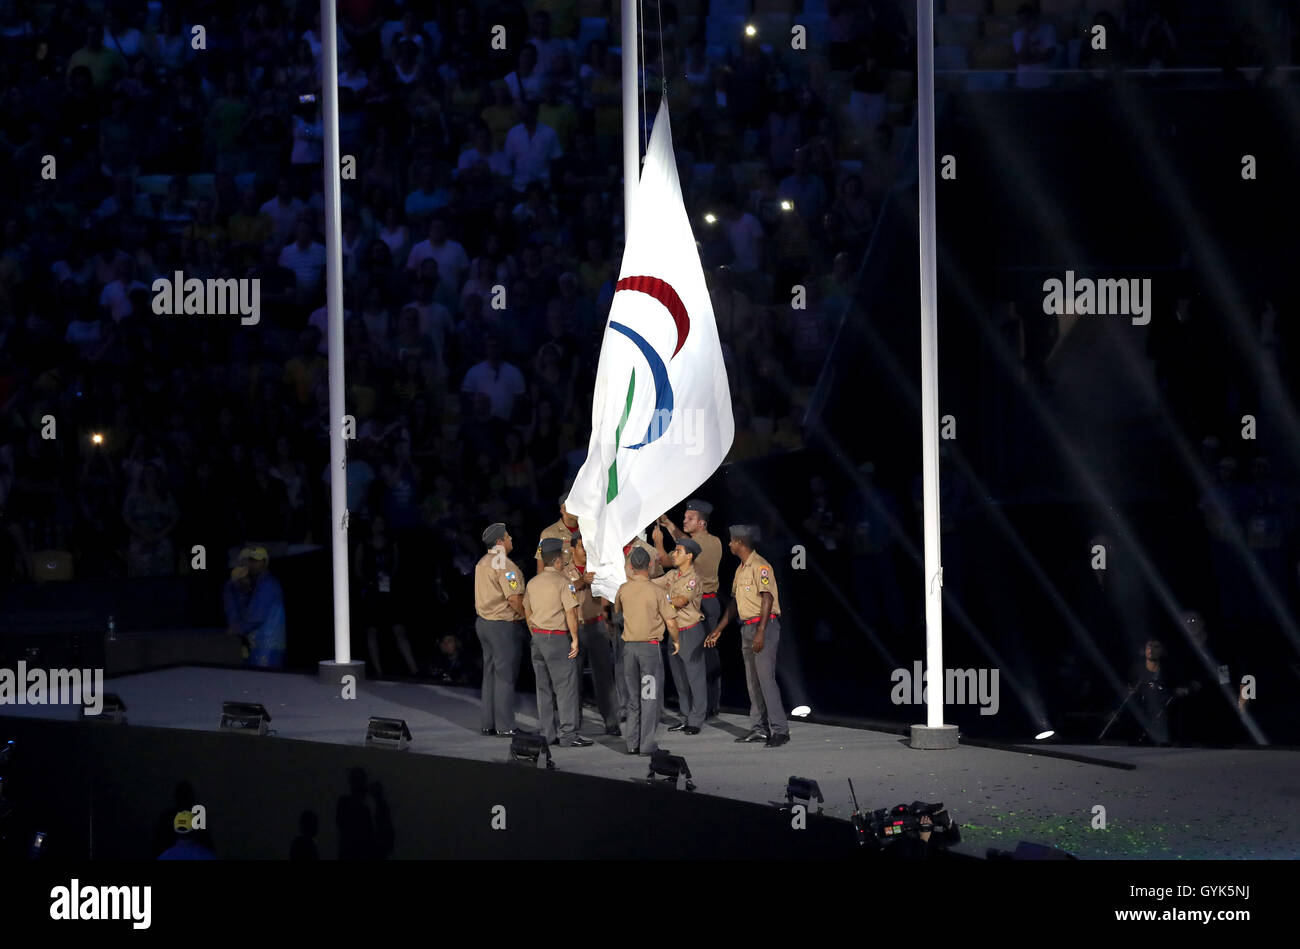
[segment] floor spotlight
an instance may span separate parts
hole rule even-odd
[[[1035,740],[1041,742],[1050,740],[1056,736],[1055,730],[1048,728],[1040,732],[1034,736]]]
[[[514,763],[539,767],[539,761],[544,757],[547,769],[552,769],[556,767],[552,759],[549,744],[543,735],[516,730],[515,734],[512,736],[508,761]]]
[[[678,778],[684,779],[685,790],[692,792],[695,788],[690,770],[683,756],[674,755],[662,750],[652,752],[647,779],[647,783],[656,784],[656,775],[670,780],[675,790],[678,785]]]
[[[811,708],[807,705],[798,705],[790,713],[791,717],[806,718],[811,714]]]
[[[795,776],[791,776],[788,781],[786,792],[786,808],[792,807],[796,801],[802,802],[808,807],[815,798],[818,805],[817,814],[822,814],[823,810],[824,798],[816,781]]]
[[[368,723],[365,743],[365,747],[378,747],[396,750],[407,750],[413,738],[405,720],[401,719],[377,717],[371,717]]]
[[[262,704],[255,703],[233,702],[223,702],[220,728],[265,735],[269,732],[268,724],[272,717]]]

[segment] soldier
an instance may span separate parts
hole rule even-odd
[[[623,664],[623,641],[619,613],[615,611],[613,621],[615,626],[614,637],[615,654],[614,659],[616,695],[620,711],[620,721],[626,720],[627,702],[626,682],[622,674]],[[649,579],[655,579],[663,575],[663,569],[654,553],[653,549],[637,536],[622,549],[625,560],[625,573],[628,580],[632,580],[634,573],[626,559],[634,549],[642,549],[646,551],[651,560],[648,575]],[[662,710],[662,701],[659,708]]]
[[[475,606],[477,615],[476,628],[482,647],[484,665],[481,695],[481,721],[483,735],[512,736],[515,728],[515,688],[521,655],[522,633],[520,622],[524,617],[524,583],[520,569],[508,556],[513,550],[512,539],[503,523],[494,523],[483,532],[482,539],[488,550],[475,567],[474,582]]]
[[[613,659],[613,647],[605,620],[605,612],[609,602],[603,598],[594,596],[589,585],[592,575],[586,572],[587,556],[580,533],[573,533],[572,538],[572,562],[566,574],[575,585],[579,603],[579,654],[576,661],[577,686],[575,697],[578,701],[575,718],[579,732],[582,726],[581,683],[585,663],[590,663],[595,701],[604,723],[606,734],[619,736],[619,711],[615,706],[615,691]],[[584,581],[583,586],[576,586],[579,579]]]
[[[664,589],[671,604],[674,608],[681,649],[669,656],[669,663],[683,720],[667,729],[691,735],[698,734],[705,719],[707,692],[703,643],[708,631],[704,628],[701,607],[702,586],[693,566],[695,557],[700,553],[700,546],[691,538],[682,538],[670,555],[675,567],[654,583]]]
[[[542,571],[527,583],[523,603],[526,621],[532,634],[531,653],[536,682],[539,730],[550,743],[570,747],[588,747],[594,742],[577,734],[575,721],[576,663],[579,648],[576,589],[561,570],[565,546],[559,538],[545,538],[540,545]],[[556,734],[555,717],[557,708],[560,720],[558,738]]]
[[[660,698],[663,685],[663,661],[658,647],[666,627],[673,641],[673,655],[680,649],[679,635],[673,610],[663,590],[649,581],[650,555],[645,549],[631,550],[627,563],[633,577],[621,586],[615,600],[614,610],[623,616],[623,671],[627,696],[627,718],[624,732],[628,754],[652,754],[657,748],[655,737],[659,721]]]
[[[687,500],[681,531],[665,514],[659,520],[659,524],[670,532],[676,541],[687,536],[699,545],[700,553],[693,564],[703,590],[701,601],[706,633],[711,633],[717,626],[721,613],[718,572],[720,567],[722,547],[720,539],[708,532],[708,519],[713,511],[713,505],[702,499]],[[707,687],[707,717],[718,715],[721,687],[721,665],[719,655],[715,650],[704,650]],[[655,541],[660,561],[666,565],[669,561],[660,541]]]
[[[735,740],[744,744],[764,740],[767,747],[779,747],[789,741],[789,728],[775,673],[780,633],[780,604],[775,575],[769,562],[755,551],[758,529],[751,525],[735,525],[730,528],[730,551],[740,559],[733,582],[733,598],[719,624],[704,642],[706,647],[714,647],[720,635],[733,619],[738,617],[741,623],[742,650],[751,705],[749,734]]]
[[[567,492],[559,498],[560,519],[541,532],[535,557],[538,575],[543,571],[541,542],[549,537],[561,540],[563,545],[563,558],[561,568],[562,572],[566,571],[573,561],[572,538],[579,533],[579,523],[577,517],[568,513],[565,504],[568,495]],[[576,584],[576,588],[587,584]]]

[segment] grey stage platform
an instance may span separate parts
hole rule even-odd
[[[1220,750],[1050,746],[1054,750],[1135,766],[1132,770],[1050,756],[1035,748],[995,748],[964,745],[953,751],[914,751],[896,734],[792,721],[790,744],[776,750],[732,741],[747,731],[745,718],[725,714],[694,737],[661,731],[661,746],[686,757],[700,792],[756,802],[783,800],[786,780],[793,774],[819,781],[829,815],[847,818],[852,810],[847,779],[852,778],[862,807],[873,809],[915,800],[943,801],[964,830],[960,850],[982,855],[989,846],[1012,848],[1021,839],[1057,845],[1083,858],[1300,858],[1300,752],[1285,750]],[[365,682],[355,700],[346,700],[308,675],[187,667],[110,678],[105,687],[125,700],[130,724],[215,731],[223,699],[261,702],[270,711],[276,736],[361,746],[368,716],[405,718],[415,738],[410,751],[489,761],[505,760],[507,740],[480,735],[477,693],[471,689],[391,682]],[[589,710],[584,732],[598,743],[586,749],[554,748],[558,768],[615,779],[645,777],[647,759],[625,756],[621,739],[606,736]],[[75,718],[76,708],[7,706],[2,713]],[[517,694],[520,727],[536,729],[535,698]],[[1090,828],[1095,805],[1106,807],[1106,830]],[[1251,825],[1256,817],[1273,825],[1267,832]]]

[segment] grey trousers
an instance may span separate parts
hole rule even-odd
[[[605,622],[601,620],[595,623],[579,625],[579,655],[575,661],[577,678],[575,692],[577,703],[574,718],[579,731],[583,722],[581,703],[581,679],[584,668],[589,664],[591,669],[595,701],[605,726],[619,726],[619,707],[615,705],[615,674],[613,662],[613,647],[610,642]]]
[[[706,702],[707,698],[705,653],[714,651],[704,649],[703,644],[706,634],[705,623],[701,622],[679,632],[681,646],[677,655],[671,655],[671,643],[669,643],[669,665],[677,694],[679,710],[689,726],[701,727],[706,717]]]
[[[615,695],[617,706],[617,713],[619,720],[625,718],[627,710],[627,689],[624,671],[624,642],[622,638],[623,623],[610,623],[613,635],[613,649],[615,689]]]
[[[627,700],[627,717],[623,732],[628,750],[648,755],[657,750],[656,735],[662,701],[662,691],[664,682],[662,657],[659,645],[642,642],[623,642],[623,668]],[[647,675],[653,679],[653,684],[642,681]],[[650,697],[643,697],[643,687]]]
[[[515,727],[515,690],[522,652],[522,625],[516,621],[486,620],[480,616],[476,621],[476,631],[480,640],[483,656],[483,676],[481,692],[481,728],[502,731],[512,731]]]
[[[535,676],[539,729],[548,742],[554,742],[558,738],[561,745],[569,744],[576,735],[575,705],[577,681],[577,662],[568,658],[571,642],[570,636],[532,633],[531,656]],[[557,708],[560,721],[557,735],[555,718]]]
[[[753,652],[752,644],[758,628],[758,623],[741,626],[742,650],[750,699],[750,728],[765,730],[770,734],[789,734],[788,722],[776,677],[776,662],[780,636],[779,617],[770,617],[765,631],[763,649],[758,655]]]
[[[706,673],[707,693],[706,705],[708,714],[716,714],[720,704],[721,678],[721,665],[719,652],[716,648],[704,649],[704,657]],[[712,632],[719,622],[721,614],[721,607],[719,598],[715,596],[701,599],[701,607],[705,617],[704,623],[706,635]]]

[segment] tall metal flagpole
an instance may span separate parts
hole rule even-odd
[[[638,87],[638,63],[637,58],[638,28],[636,0],[621,0],[622,78],[622,104],[625,229],[625,244],[631,229],[633,201],[639,181],[640,163],[640,150],[638,134],[639,110],[637,101]]]
[[[339,682],[346,673],[361,678],[365,664],[350,659],[349,569],[347,548],[346,465],[346,444],[343,431],[345,404],[344,371],[344,322],[342,280],[341,187],[338,99],[336,0],[321,0],[321,57],[323,96],[325,233],[328,330],[329,423],[331,508],[331,535],[334,619],[334,660],[320,662],[319,675],[321,681]]]
[[[937,318],[936,235],[933,51],[934,47],[933,0],[917,0],[919,248],[922,355],[921,405],[922,409],[924,563],[926,628],[927,724],[911,726],[911,746],[915,748],[951,748],[957,745],[957,727],[942,724],[945,680],[942,652],[942,575],[939,497],[937,375],[938,345]]]

